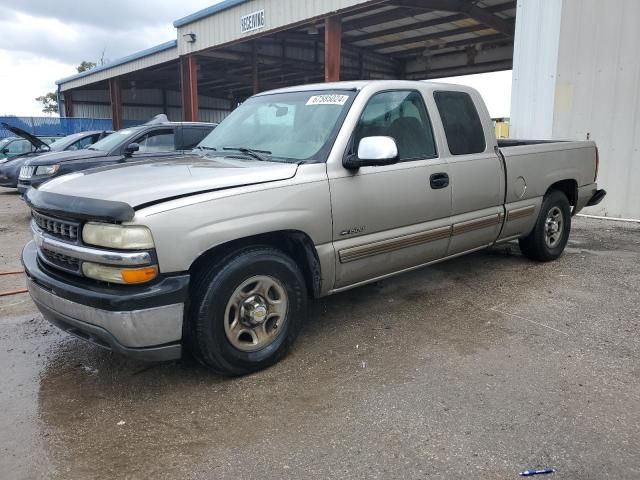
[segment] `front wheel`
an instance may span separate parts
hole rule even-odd
[[[520,249],[525,256],[531,259],[539,261],[549,261],[557,259],[563,253],[569,237],[571,225],[571,214],[569,201],[564,193],[553,189],[545,195],[535,227],[529,235],[519,240]]]
[[[196,276],[192,290],[193,300],[189,322],[189,338],[192,350],[199,361],[216,372],[231,376],[243,375],[270,366],[284,356],[294,341],[306,317],[307,293],[303,275],[294,261],[282,252],[268,247],[259,247],[238,253]]]

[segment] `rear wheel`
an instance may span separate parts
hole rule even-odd
[[[529,235],[519,240],[520,249],[525,256],[531,259],[539,261],[549,261],[557,259],[563,253],[569,237],[571,225],[571,214],[569,201],[564,193],[553,189],[545,195],[535,227]]]
[[[282,252],[268,247],[259,247],[236,253],[218,264],[204,269],[195,275],[192,292],[193,301],[189,320],[188,339],[195,357],[202,363],[215,371],[225,375],[234,376],[245,374],[270,366],[284,356],[296,338],[306,317],[307,293],[303,275],[294,261]]]

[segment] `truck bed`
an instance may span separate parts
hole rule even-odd
[[[507,203],[525,200],[529,198],[542,198],[549,186],[558,181],[569,179],[574,179],[578,187],[593,183],[596,166],[596,150],[595,143],[590,141],[557,141],[535,140],[501,140],[497,142],[504,157],[506,166],[506,199]],[[526,185],[526,192],[521,192],[514,185]]]

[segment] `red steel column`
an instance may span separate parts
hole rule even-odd
[[[196,55],[189,54],[181,57],[181,85],[182,93],[183,115],[184,121],[199,121],[199,116],[198,93],[197,70],[198,67]]]
[[[120,82],[118,77],[114,77],[109,79],[109,87],[113,129],[118,130],[123,127],[122,110],[122,104]]]
[[[67,91],[62,92],[64,107],[64,116],[67,117],[73,117],[74,115],[73,103],[72,98],[72,94],[71,90],[67,90]]]
[[[330,16],[325,18],[325,82],[340,81],[341,46],[342,30],[341,20],[339,16]]]

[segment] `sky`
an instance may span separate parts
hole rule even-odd
[[[2,37],[0,44],[0,115],[42,116],[41,106],[34,98],[56,89],[55,81],[77,73],[75,67],[84,60],[98,62],[101,57],[112,60],[176,38],[172,21],[218,2],[214,0],[100,0],[0,0],[0,30]],[[478,89],[483,96],[493,117],[509,116],[512,72],[497,72],[447,79],[455,83],[462,83]]]
[[[172,21],[218,2],[210,0],[100,0],[0,0],[0,115],[42,115],[41,106],[33,99],[57,88],[54,81],[77,73],[76,68],[83,60],[98,62],[104,52],[105,59],[114,60],[135,52],[176,38],[176,31],[172,25]]]

